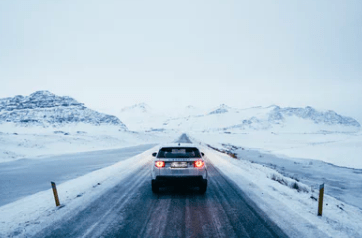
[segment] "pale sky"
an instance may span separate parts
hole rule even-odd
[[[330,109],[344,115],[351,116],[362,122],[362,0],[340,0],[266,1],[190,0],[175,1],[145,0],[84,1],[68,0],[57,1],[5,0],[0,2],[0,97],[27,95],[38,90],[48,90],[56,94],[71,96],[91,108],[103,111],[117,110],[136,103],[145,102],[155,108],[176,108],[191,105],[204,108],[214,107],[222,103],[238,108],[276,104],[282,106],[312,106],[318,109]]]

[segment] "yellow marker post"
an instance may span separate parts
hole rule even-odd
[[[53,182],[51,182],[51,185],[52,187],[55,200],[56,206],[60,206],[59,198],[58,195],[56,187],[56,184]]]
[[[321,186],[320,184],[319,199],[318,212],[318,216],[322,216],[323,204],[324,188],[324,184],[322,184]]]

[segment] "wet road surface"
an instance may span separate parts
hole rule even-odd
[[[174,142],[179,143],[192,143],[192,141],[188,138],[187,134],[183,134]]]

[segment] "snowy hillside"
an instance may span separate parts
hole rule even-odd
[[[332,111],[320,112],[311,107],[299,108],[282,108],[278,106],[260,107],[256,107],[245,109],[235,109],[223,104],[218,107],[211,110],[209,113],[202,115],[189,116],[185,121],[185,118],[172,118],[165,121],[164,128],[183,131],[229,131],[233,132],[242,131],[269,130],[275,132],[315,133],[318,132],[352,132],[360,130],[360,124],[352,118],[342,116]]]
[[[27,96],[18,96],[0,99],[0,163],[25,158],[32,158],[52,154],[61,154],[104,149],[117,148],[146,143],[156,143],[156,141],[163,141],[164,135],[158,136],[157,133],[137,133],[129,131],[126,126],[115,116],[104,114],[90,109],[86,107],[81,103],[70,97],[64,96],[58,96],[46,91],[39,91]]]
[[[22,126],[27,127],[31,126],[50,127],[59,127],[71,124],[83,123],[97,126],[102,125],[111,125],[119,127],[121,129],[126,130],[127,128],[117,117],[100,113],[86,107],[72,98],[67,96],[58,96],[48,91],[38,91],[26,97],[20,95],[13,97],[0,99],[0,124],[9,123],[13,123],[17,126]]]

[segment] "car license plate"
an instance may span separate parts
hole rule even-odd
[[[171,164],[171,168],[187,168],[187,162],[172,162]]]

